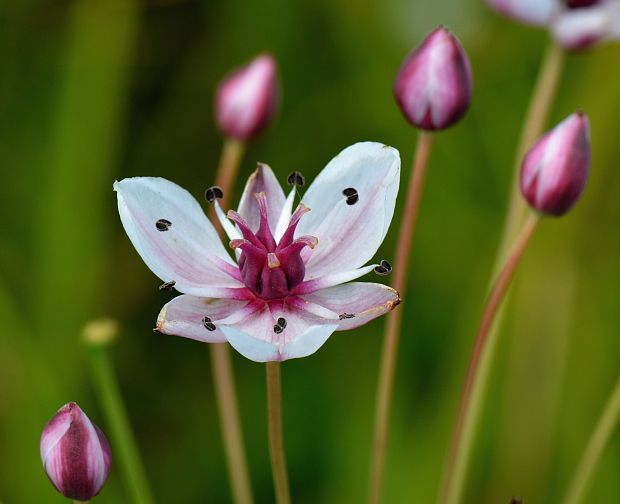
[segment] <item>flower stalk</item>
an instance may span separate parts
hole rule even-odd
[[[268,411],[269,449],[273,476],[275,496],[277,504],[290,504],[291,501],[287,471],[283,437],[282,406],[281,377],[281,366],[280,362],[266,362],[266,376]]]
[[[477,419],[480,415],[483,394],[492,363],[492,352],[495,341],[489,338],[497,313],[506,294],[512,278],[526,248],[532,237],[540,218],[538,214],[531,212],[523,225],[511,252],[489,295],[470,360],[446,463],[441,494],[438,502],[449,504],[459,504],[462,499],[467,469],[476,432]]]
[[[114,321],[102,320],[87,325],[84,330],[84,338],[87,348],[93,376],[94,385],[104,413],[117,460],[132,502],[139,504],[150,504],[154,502],[137,445],[121,395],[119,385],[115,375],[108,351],[109,346],[115,337],[116,329]]]
[[[520,172],[521,162],[526,152],[541,134],[547,121],[562,74],[565,60],[565,51],[552,41],[546,51],[530,101],[519,139],[515,156],[513,173],[508,206],[501,238],[495,261],[494,278],[506,260],[510,247],[514,241],[526,214],[526,204],[520,193]]]
[[[210,358],[217,406],[226,457],[227,466],[234,502],[238,504],[253,504],[253,498],[243,440],[230,348],[227,343],[214,343],[210,349]],[[224,142],[221,156],[215,178],[216,185],[220,187],[223,193],[222,204],[224,208],[228,207],[232,190],[246,145],[241,141],[228,137]],[[212,220],[217,223],[214,207],[210,207],[209,212]],[[222,235],[221,227],[218,231]]]
[[[618,378],[614,388],[591,436],[574,475],[562,504],[578,504],[583,501],[595,470],[603,453],[609,442],[612,435],[618,424],[620,417],[620,378]]]
[[[374,426],[373,449],[371,463],[369,495],[369,502],[374,504],[380,502],[383,484],[391,405],[393,393],[396,362],[403,314],[403,310],[395,310],[387,315],[379,373]],[[399,232],[400,239],[397,246],[392,287],[403,297],[407,282],[409,262],[420,202],[432,146],[433,137],[432,133],[420,131],[414,157],[407,195]]]

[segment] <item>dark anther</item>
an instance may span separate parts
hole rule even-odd
[[[305,179],[303,175],[298,171],[294,171],[288,175],[287,180],[288,185],[292,187],[295,186],[299,187],[303,187],[305,183]]]
[[[205,191],[205,198],[209,203],[213,203],[216,199],[220,199],[223,198],[223,193],[222,189],[218,186],[212,186]]]
[[[204,316],[202,320],[203,325],[206,329],[210,331],[214,331],[216,328],[216,326],[212,323],[210,318],[208,316]]]
[[[517,496],[516,496],[512,498],[509,504],[523,504],[523,501],[521,497]]]
[[[283,329],[287,326],[287,322],[285,318],[281,317],[277,319],[277,325],[278,325]]]
[[[354,318],[355,316],[354,314],[350,314],[345,312],[339,315],[339,320],[342,320]]]
[[[379,265],[374,268],[375,273],[376,273],[380,275],[385,275],[389,274],[392,270],[392,266],[391,265],[388,261],[384,260],[382,260]]]
[[[176,283],[173,279],[173,281],[166,282],[163,284],[159,286],[159,290],[162,291],[170,291],[175,284]]]
[[[352,205],[356,203],[359,199],[359,196],[357,190],[353,188],[347,188],[342,191],[342,195],[346,196],[346,202],[348,205]]]
[[[172,224],[169,220],[165,219],[160,219],[156,221],[155,225],[157,230],[163,232],[163,231],[167,231],[172,225]]]
[[[285,328],[277,324],[275,324],[273,329],[276,334],[281,334],[284,329]]]

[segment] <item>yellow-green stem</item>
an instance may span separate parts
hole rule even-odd
[[[266,376],[268,412],[269,449],[271,461],[275,495],[276,499],[276,504],[290,504],[291,501],[287,471],[283,437],[282,412],[281,371],[280,362],[266,362]]]
[[[231,356],[228,344],[224,343],[211,344],[209,349],[214,383],[215,394],[223,440],[230,483],[234,502],[238,504],[253,504],[253,499],[247,463],[245,453]],[[245,148],[242,142],[232,139],[225,139],[222,152],[215,178],[215,184],[221,187],[223,194],[221,204],[224,209],[228,208],[231,194]],[[208,213],[222,235],[222,231],[212,207]]]
[[[520,170],[522,159],[527,151],[531,148],[536,140],[543,132],[561,77],[565,59],[565,51],[552,41],[551,41],[543,59],[535,86],[529,104],[524,122],[521,131],[517,148],[515,153],[514,166],[507,210],[501,240],[495,260],[493,278],[505,262],[509,249],[514,241],[528,209],[520,192]]]
[[[95,388],[101,404],[106,420],[107,432],[110,436],[113,451],[130,496],[129,501],[136,504],[150,504],[154,503],[144,468],[121,395],[119,387],[109,355],[107,345],[88,343],[88,349],[93,375]]]
[[[445,465],[443,481],[439,502],[445,504],[458,504],[462,502],[467,472],[477,424],[483,402],[482,397],[490,371],[493,341],[488,338],[497,314],[519,262],[537,226],[539,219],[538,214],[530,213],[519,234],[511,252],[490,293],[475,342],[470,360],[457,416]]]
[[[617,426],[620,416],[620,377],[619,377],[605,407],[591,436],[577,468],[562,504],[579,504],[584,498],[594,472],[604,450],[608,444],[611,437]]]
[[[391,404],[393,393],[396,362],[403,311],[398,308],[387,315],[379,374],[375,415],[373,446],[371,461],[368,503],[375,504],[380,502],[382,493],[389,428]],[[392,286],[403,296],[407,283],[409,262],[421,196],[431,150],[433,135],[423,131],[419,133],[405,205],[401,222],[395,260]]]

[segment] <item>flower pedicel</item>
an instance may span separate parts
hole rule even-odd
[[[160,332],[207,342],[228,342],[245,357],[259,362],[284,360],[313,354],[334,331],[355,328],[393,309],[401,301],[395,290],[381,284],[352,281],[375,269],[382,273],[389,268],[381,264],[366,265],[383,241],[392,219],[399,184],[400,162],[398,151],[381,143],[365,142],[350,146],[333,159],[311,185],[294,212],[293,202],[304,177],[293,176],[294,186],[287,198],[268,165],[260,164],[247,183],[237,211],[229,211],[226,217],[217,200],[213,199],[217,214],[235,252],[236,261],[228,254],[197,201],[185,190],[165,179],[144,177],[125,179],[114,184],[122,223],[132,242],[149,268],[162,280],[184,294],[166,304],[159,315],[156,329]]]

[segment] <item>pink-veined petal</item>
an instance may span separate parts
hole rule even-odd
[[[228,291],[243,287],[238,269],[224,247],[215,230],[197,201],[183,188],[163,178],[137,177],[122,180],[113,184],[117,195],[119,212],[123,226],[134,246],[148,267],[164,282],[174,281],[176,290],[189,294],[212,297],[230,297]]]
[[[245,318],[251,313],[248,300],[237,300],[204,298],[187,295],[181,295],[168,302],[161,310],[157,320],[156,330],[161,333],[183,337],[199,341],[213,343],[225,342],[226,338],[219,327],[219,322],[225,320],[230,321],[232,317],[238,316],[239,320]],[[214,325],[207,327],[205,317]]]
[[[275,232],[276,227],[286,199],[284,192],[271,168],[267,165],[259,162],[256,169],[248,179],[239,203],[238,212],[248,224],[251,230],[255,232],[258,230],[260,222],[260,212],[259,203],[254,195],[257,193],[265,193],[267,204],[267,214],[269,226],[272,233]]]
[[[342,316],[342,320],[339,323],[338,330],[344,330],[358,327],[381,315],[385,314],[395,308],[401,302],[398,292],[391,288],[381,284],[362,282],[353,282],[321,290],[299,297],[303,300],[323,307]]]
[[[288,307],[273,309],[266,305],[263,309],[252,314],[244,320],[234,324],[221,326],[221,330],[229,342],[236,350],[247,358],[256,362],[281,361],[293,358],[305,357],[317,351],[338,327],[338,321],[328,320]],[[274,332],[274,326],[280,316],[286,320],[286,327],[279,333]]]
[[[399,185],[400,167],[400,158],[397,150],[382,144],[373,142],[361,142],[348,147],[328,163],[309,188],[301,201],[312,210],[300,220],[296,234],[316,236],[319,241],[306,263],[306,281],[329,274],[356,269],[369,261],[382,243],[392,219]],[[358,199],[354,204],[348,204],[342,190],[352,188],[357,191]]]

